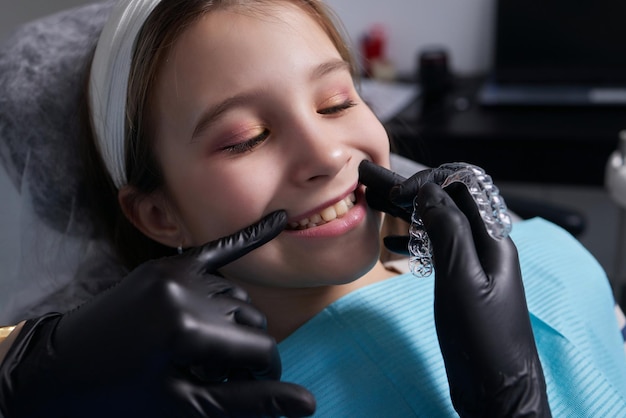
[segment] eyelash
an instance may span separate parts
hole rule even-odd
[[[334,106],[318,111],[319,114],[323,115],[327,115],[340,113],[353,107],[357,105],[356,101],[350,100],[346,100],[346,101],[338,105]]]
[[[264,129],[262,133],[246,141],[223,147],[223,151],[234,154],[239,154],[251,151],[257,146],[265,141],[269,135],[269,130]]]
[[[269,135],[269,130],[265,129],[261,134],[249,140],[224,147],[222,150],[232,154],[242,154],[251,151],[266,140]],[[357,105],[356,101],[348,100],[341,104],[320,110],[317,112],[322,115],[329,115],[338,114]]]

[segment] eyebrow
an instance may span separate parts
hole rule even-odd
[[[193,132],[192,138],[196,138],[222,115],[230,109],[243,105],[259,95],[259,91],[251,91],[242,93],[228,98],[203,112]],[[315,67],[311,73],[310,80],[317,80],[331,73],[339,71],[346,71],[350,72],[350,64],[344,60],[340,59],[325,62]]]
[[[321,78],[326,75],[333,72],[338,71],[346,71],[350,72],[350,64],[344,60],[340,59],[329,61],[321,64],[314,69],[311,74],[311,79],[313,80]]]
[[[240,106],[249,101],[258,94],[252,93],[243,93],[229,98],[210,108],[202,114],[193,132],[192,138],[196,138],[198,136],[213,123],[224,113],[230,109]]]

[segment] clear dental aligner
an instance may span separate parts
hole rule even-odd
[[[460,183],[464,184],[474,199],[489,235],[495,239],[500,240],[508,236],[512,228],[512,222],[505,203],[493,181],[480,167],[465,163],[446,163],[431,171],[429,181],[445,178],[440,185],[444,188],[453,183]],[[410,238],[408,248],[410,254],[409,261],[410,270],[416,277],[427,277],[433,272],[432,254],[432,245],[417,210],[417,203],[415,199],[409,232]]]

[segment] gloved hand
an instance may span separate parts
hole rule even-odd
[[[286,224],[286,214],[280,211],[269,215],[258,223],[233,235],[188,251],[183,255],[147,262],[136,269],[118,284],[84,305],[63,315],[53,314],[27,321],[7,355],[0,371],[0,406],[7,418],[32,417],[141,417],[309,416],[315,411],[315,400],[307,390],[297,385],[280,382],[281,364],[275,341],[265,333],[265,317],[249,304],[246,292],[212,273],[217,269],[265,243],[280,233]]]
[[[530,323],[516,247],[510,238],[496,240],[489,236],[473,199],[463,184],[452,184],[444,190],[435,182],[424,182],[429,173],[420,172],[408,179],[394,178],[371,164],[362,164],[360,170],[366,185],[374,183],[371,195],[373,201],[399,216],[411,210],[416,195],[420,215],[432,243],[435,269],[435,323],[450,386],[451,399],[456,410],[462,417],[551,417],[547,398],[545,382]],[[398,181],[397,185],[389,187],[390,182]],[[372,181],[372,177],[379,178],[379,183]],[[381,176],[386,176],[386,181],[380,180]]]

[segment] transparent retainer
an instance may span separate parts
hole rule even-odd
[[[453,183],[459,182],[465,185],[473,198],[489,234],[493,238],[499,240],[507,238],[512,228],[512,222],[505,203],[498,189],[494,184],[490,176],[481,168],[467,163],[448,163],[440,166],[431,172],[431,179],[438,178],[435,174],[450,173],[440,185],[444,188]],[[416,201],[414,201],[413,210],[409,232],[410,238],[408,246],[409,254],[409,269],[417,277],[427,277],[433,273],[433,262],[432,245],[421,219],[418,214]]]

